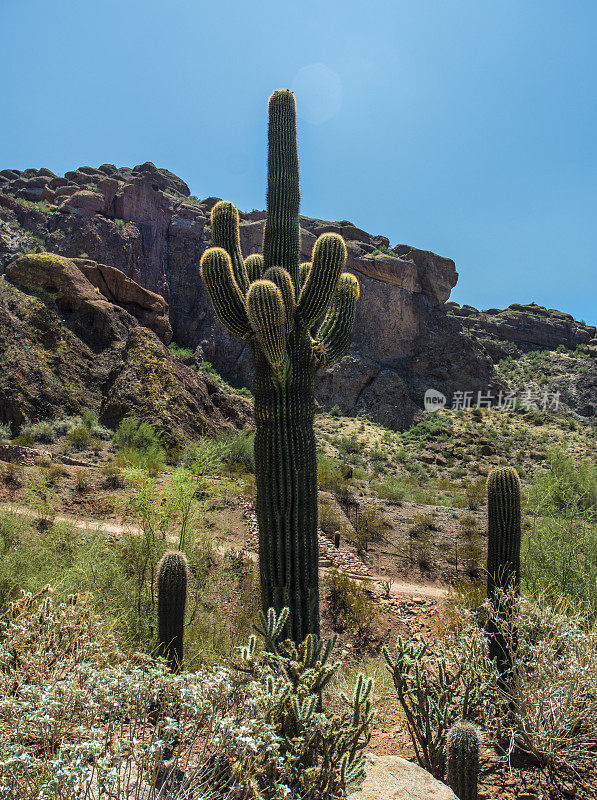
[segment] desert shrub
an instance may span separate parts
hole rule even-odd
[[[473,514],[463,514],[459,519],[459,526],[462,534],[466,537],[473,537],[478,534],[478,520]]]
[[[352,506],[352,513],[348,515],[353,527],[349,535],[359,552],[366,551],[370,542],[375,541],[379,541],[382,537],[386,527],[385,521],[381,513],[371,504],[356,504]]]
[[[0,626],[0,688],[6,700],[0,709],[0,785],[7,800],[37,800],[41,797],[66,800],[81,796],[89,800],[141,798],[145,800],[196,798],[226,800],[242,796],[248,800],[314,800],[323,796],[335,800],[360,781],[363,773],[362,749],[369,742],[371,722],[371,683],[360,677],[342,713],[318,713],[317,699],[340,666],[329,661],[331,647],[312,639],[296,651],[275,643],[262,658],[257,657],[254,637],[242,654],[242,673],[221,667],[173,676],[163,663],[123,653],[102,619],[94,614],[84,596],[59,604],[50,596],[25,595],[10,607]]]
[[[404,499],[406,492],[403,480],[396,476],[387,475],[382,479],[374,482],[372,486],[373,491],[381,498],[393,503],[398,504]]]
[[[89,491],[91,487],[91,474],[89,470],[80,469],[76,471],[75,480],[75,488],[77,492],[81,493],[85,493]]]
[[[221,471],[224,459],[228,449],[227,441],[214,439],[205,437],[189,445],[184,449],[180,458],[179,465],[196,475],[218,475]]]
[[[193,356],[193,352],[191,349],[183,347],[179,345],[173,341],[169,344],[168,348],[172,354],[181,359],[186,358]]]
[[[361,453],[364,447],[363,443],[355,433],[348,436],[344,435],[332,438],[332,442],[338,450],[342,456],[349,456]]]
[[[95,438],[99,439],[103,441],[108,441],[113,437],[113,432],[110,428],[97,424],[92,426],[90,430],[91,435]]]
[[[358,633],[368,633],[372,627],[375,619],[375,605],[373,600],[360,584],[341,571],[333,569],[328,572],[323,581],[323,585],[333,630],[340,632],[348,628]]]
[[[87,407],[85,407],[81,410],[80,415],[82,423],[87,429],[91,431],[94,427],[98,426],[99,422],[97,415],[95,412]]]
[[[236,434],[223,436],[218,440],[223,447],[222,458],[227,465],[239,468],[252,473],[255,471],[254,453],[254,432],[247,430],[242,430]]]
[[[12,440],[12,444],[17,446],[28,447],[32,447],[35,443],[31,435],[27,433],[27,434],[20,435],[16,437]]]
[[[23,465],[13,461],[4,465],[2,472],[2,479],[4,483],[13,489],[20,487],[24,484],[25,478],[25,471]]]
[[[413,538],[418,539],[425,534],[431,531],[436,531],[438,530],[434,513],[416,513],[413,518],[412,524],[408,527],[408,534]]]
[[[124,487],[124,480],[120,469],[115,463],[110,463],[102,466],[101,470],[103,477],[104,487],[110,489],[116,489]]]
[[[26,423],[21,426],[20,431],[20,437],[30,437],[33,442],[37,442],[49,444],[54,443],[57,437],[52,423],[48,421],[41,421],[36,423]]]
[[[451,429],[451,421],[448,416],[439,412],[427,415],[423,420],[400,434],[402,442],[406,444],[432,440],[445,441],[449,436]]]
[[[319,500],[319,525],[321,529],[328,537],[332,538],[337,531],[345,532],[350,528],[345,514],[334,499],[320,495]]]
[[[161,445],[161,438],[153,425],[148,422],[132,417],[127,417],[122,420],[114,434],[113,440],[117,447],[124,449],[132,449],[142,451],[146,451]]]
[[[484,478],[478,478],[468,483],[465,489],[466,504],[469,510],[477,510],[482,506],[485,501],[486,493],[486,482]]]
[[[11,427],[10,423],[0,423],[0,441],[7,441],[11,439],[12,435]]]
[[[330,416],[335,417],[340,417],[342,416],[342,412],[339,406],[338,405],[334,405],[330,410],[329,412]]]
[[[567,514],[574,513],[590,512],[597,517],[597,466],[589,460],[578,460],[559,450],[553,450],[548,453],[546,468],[538,473],[533,485],[530,501],[538,511],[552,513],[563,512]]]
[[[350,471],[345,468],[337,459],[331,458],[320,453],[317,457],[318,473],[318,484],[320,488],[338,494],[342,493]]]
[[[130,417],[122,420],[113,437],[113,441],[119,449],[116,459],[117,465],[122,467],[147,470],[151,475],[155,476],[165,468],[166,454],[161,442],[161,438],[154,426],[149,423]]]
[[[75,416],[73,417],[68,417],[60,420],[56,420],[53,425],[55,433],[59,437],[64,436],[70,432],[73,428],[84,425],[81,416]]]
[[[68,476],[68,470],[63,466],[55,462],[51,462],[43,466],[43,471],[42,473],[49,486],[55,487],[61,478]]]
[[[68,442],[72,449],[77,451],[89,448],[92,443],[93,438],[88,428],[83,425],[79,425],[72,428],[66,435]]]
[[[529,528],[522,540],[521,556],[523,580],[532,591],[546,593],[553,601],[562,596],[586,602],[592,609],[593,615],[597,616],[597,516],[594,495],[596,491],[597,469],[587,461],[578,463],[561,453],[551,453],[547,463],[547,468],[538,473],[529,493]]]

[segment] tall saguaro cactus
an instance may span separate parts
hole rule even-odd
[[[343,239],[335,233],[322,234],[315,243],[311,262],[300,264],[299,187],[295,97],[289,90],[276,90],[269,99],[267,218],[264,231],[263,256],[253,254],[244,260],[240,248],[238,212],[232,204],[221,200],[211,211],[213,247],[204,252],[201,262],[201,273],[216,314],[226,329],[250,343],[254,358],[255,376],[255,454],[262,609],[289,607],[288,635],[299,643],[309,633],[319,633],[317,470],[314,430],[314,374],[318,368],[332,364],[344,355],[349,345],[359,287],[355,276],[342,272],[347,255]]]

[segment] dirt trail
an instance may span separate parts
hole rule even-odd
[[[54,516],[54,521],[69,524],[78,529],[96,531],[119,536],[126,533],[140,535],[142,534],[142,529],[135,526],[90,519],[85,519],[62,515]],[[448,593],[448,589],[444,587],[393,580],[390,590],[390,597],[418,596],[423,598],[439,600],[445,598]],[[0,512],[11,512],[19,515],[33,518],[37,515],[30,509],[5,503],[0,503]],[[365,580],[366,583],[379,585],[383,582],[388,580],[388,576],[372,574]],[[225,544],[215,546],[216,551],[223,555],[234,546]],[[257,553],[250,551],[245,551],[248,557],[257,562],[258,558]],[[171,544],[175,542],[175,536],[169,539]],[[354,580],[364,580],[355,574]],[[322,573],[328,572],[328,568],[321,568]]]

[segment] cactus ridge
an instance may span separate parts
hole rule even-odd
[[[255,458],[262,609],[290,607],[287,625],[288,635],[299,643],[308,633],[319,634],[319,611],[317,473],[313,395],[315,370],[339,360],[349,347],[358,289],[356,277],[342,271],[346,258],[346,247],[341,237],[333,233],[322,234],[315,243],[311,262],[300,263],[299,176],[296,131],[296,102],[290,90],[276,90],[269,99],[267,213],[262,254],[242,258],[238,228],[238,213],[232,204],[221,200],[212,210],[213,247],[206,251],[201,261],[201,273],[216,314],[228,330],[250,343],[255,365]],[[319,332],[314,326],[323,318]]]
[[[158,604],[158,654],[165,658],[172,671],[178,672],[182,669],[183,659],[184,625],[189,569],[187,560],[184,554],[178,551],[167,551],[162,557],[158,564],[156,581]]]
[[[460,722],[456,724],[448,731],[446,743],[447,755],[447,783],[460,800],[478,800],[479,753],[480,743],[479,731],[475,726],[469,723]]]

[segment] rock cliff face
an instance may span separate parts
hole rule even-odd
[[[251,361],[248,349],[226,333],[214,316],[198,271],[201,254],[211,244],[209,214],[218,197],[197,202],[182,179],[148,162],[132,169],[105,164],[97,168],[81,167],[60,177],[47,170],[0,171],[0,269],[21,252],[45,250],[73,258],[90,283],[167,341],[170,334],[166,324],[156,322],[156,315],[163,320],[155,301],[131,292],[130,285],[115,277],[116,270],[123,271],[128,278],[168,302],[170,324],[175,340],[209,361],[229,380],[251,386]],[[425,390],[432,387],[450,396],[454,391],[487,388],[492,382],[492,338],[468,323],[469,318],[445,307],[458,276],[452,260],[402,244],[390,249],[388,238],[368,234],[346,221],[328,222],[301,216],[303,256],[310,254],[315,238],[325,231],[338,231],[348,243],[348,269],[358,277],[361,287],[352,350],[342,361],[319,376],[317,400],[326,408],[338,404],[344,413],[363,413],[389,427],[407,427],[421,408]],[[241,237],[245,256],[261,250],[265,212],[241,213]]]

